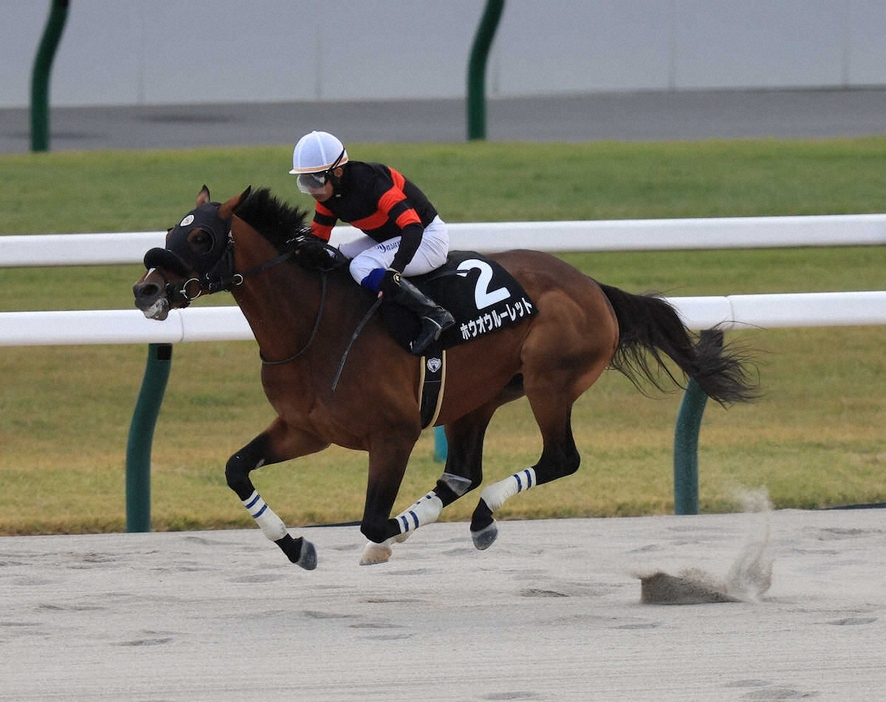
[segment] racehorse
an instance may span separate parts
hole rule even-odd
[[[543,450],[537,463],[483,489],[469,527],[476,548],[488,548],[498,536],[493,514],[513,495],[576,472],[581,462],[571,430],[571,408],[608,367],[622,372],[638,385],[647,380],[659,388],[662,374],[679,385],[663,360],[666,355],[710,397],[723,405],[753,400],[755,392],[744,356],[705,338],[694,339],[671,306],[658,296],[633,294],[599,283],[551,254],[519,249],[489,256],[517,280],[531,300],[536,312],[518,323],[448,349],[445,387],[435,424],[445,426],[449,452],[443,473],[432,490],[394,519],[391,514],[410,454],[422,430],[419,406],[421,361],[395,342],[380,315],[373,315],[376,298],[354,283],[337,252],[308,234],[307,213],[281,202],[266,189],[248,190],[222,203],[213,203],[204,185],[191,212],[167,235],[166,248],[154,248],[145,255],[146,272],[133,287],[136,305],[148,318],[165,319],[170,308],[182,308],[202,294],[230,290],[252,329],[260,351],[262,388],[278,415],[268,428],[228,459],[225,478],[268,539],[274,541],[293,562],[308,570],[317,566],[316,548],[302,537],[294,538],[254,488],[249,474],[259,467],[319,452],[331,444],[369,452],[368,481],[360,532],[369,540],[360,559],[363,564],[384,562],[391,556],[391,545],[438,518],[442,509],[481,484],[484,435],[496,409],[525,395],[543,438]]]

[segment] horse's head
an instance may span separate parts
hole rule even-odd
[[[211,202],[209,189],[204,185],[197,197],[195,207],[174,227],[168,230],[165,248],[152,248],[144,257],[146,272],[133,286],[135,304],[149,319],[165,320],[170,309],[186,307],[201,294],[216,291],[212,287],[233,274],[233,251],[230,234],[233,211],[250,194],[250,189],[222,204]]]

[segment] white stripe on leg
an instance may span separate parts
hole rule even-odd
[[[264,501],[255,490],[248,499],[242,501],[243,505],[254,519],[266,537],[272,541],[276,541],[287,535],[287,531],[285,525],[282,521]]]
[[[435,492],[431,491],[401,513],[395,518],[402,534],[415,530],[420,526],[435,522],[439,516],[443,507],[442,500],[437,496]]]
[[[535,486],[537,482],[534,468],[527,468],[505,479],[484,488],[481,494],[481,498],[487,505],[492,512],[497,511],[504,503],[508,499]]]

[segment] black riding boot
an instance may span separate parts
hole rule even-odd
[[[401,278],[399,288],[392,300],[415,314],[421,319],[422,327],[418,336],[410,343],[410,352],[419,357],[432,342],[439,338],[441,332],[455,323],[453,316],[446,310],[425,295],[408,280]]]

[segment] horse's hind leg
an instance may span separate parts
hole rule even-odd
[[[268,429],[230,457],[226,466],[226,478],[228,486],[235,492],[266,537],[277,544],[290,561],[310,571],[317,566],[316,550],[313,545],[302,537],[293,539],[283,522],[259,495],[249,475],[254,470],[267,465],[321,450],[328,445],[311,436],[291,430],[278,419]]]
[[[570,418],[571,406],[565,408],[565,414],[556,431],[546,434],[542,455],[537,463],[483,489],[480,500],[473,513],[470,530],[475,547],[481,550],[488,548],[497,539],[497,529],[493,515],[508,499],[538,485],[575,473],[580,465],[580,457],[572,435]]]
[[[472,516],[471,531],[475,546],[481,550],[489,547],[498,536],[493,515],[508,499],[531,488],[574,473],[579,467],[580,457],[573,438],[571,426],[571,411],[575,400],[597,380],[607,365],[615,347],[617,332],[613,321],[608,335],[603,324],[597,324],[593,334],[583,332],[568,320],[580,319],[580,309],[571,310],[571,302],[560,309],[566,313],[558,320],[554,304],[549,306],[548,326],[554,329],[537,326],[524,346],[524,390],[543,438],[543,453],[536,464],[483,489],[480,500]],[[613,319],[610,311],[603,319]]]

